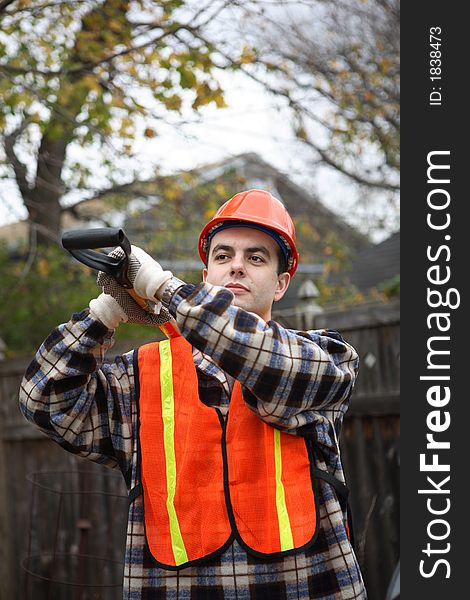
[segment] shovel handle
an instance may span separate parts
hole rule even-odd
[[[107,228],[82,229],[67,231],[63,233],[62,240],[63,247],[68,250],[106,248],[119,246],[123,249],[127,256],[131,254],[131,245],[123,229],[119,228],[105,227]]]
[[[83,229],[67,231],[62,234],[62,246],[67,250],[78,260],[84,264],[94,269],[105,272],[114,278],[121,286],[129,289],[132,288],[132,284],[129,280],[127,272],[129,262],[128,258],[131,253],[131,244],[123,229],[117,228],[97,228],[93,229]],[[113,257],[103,252],[99,252],[94,249],[99,248],[106,248],[110,247],[114,248],[120,246],[124,253],[123,257]]]
[[[131,245],[123,229],[117,228],[97,228],[65,231],[62,236],[62,246],[73,256],[85,265],[97,270],[102,271],[113,277],[122,287],[126,288],[128,293],[145,310],[146,300],[137,295],[128,277],[129,257],[131,253]],[[159,327],[167,338],[177,337],[181,335],[175,320],[172,319]],[[114,248],[120,246],[124,253],[123,258],[114,257],[102,252],[97,252],[95,248]]]

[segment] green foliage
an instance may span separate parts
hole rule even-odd
[[[33,258],[27,255],[11,257],[5,247],[0,247],[0,277],[2,284],[0,291],[0,334],[7,346],[9,353],[28,353],[36,349],[53,327],[60,323],[68,320],[72,312],[82,309],[96,293],[96,286],[91,270],[85,271],[72,263],[70,259],[64,252],[54,247],[43,249]]]
[[[0,290],[0,335],[7,347],[7,357],[32,354],[55,326],[61,323],[67,322],[73,313],[80,311],[87,307],[90,300],[100,293],[96,283],[96,273],[80,264],[61,248],[55,247],[39,248],[36,254],[32,257],[25,254],[13,258],[2,244],[0,250],[0,279],[2,283]],[[159,330],[151,327],[124,324],[117,330],[116,341],[154,339],[161,336]]]
[[[382,292],[388,299],[399,298],[400,294],[400,275],[396,275],[396,276],[382,284],[381,289]]]

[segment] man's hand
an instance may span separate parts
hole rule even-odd
[[[129,259],[128,276],[135,289],[129,291],[137,296],[135,301],[128,291],[122,287],[110,276],[102,272],[98,273],[97,282],[104,292],[99,297],[90,302],[90,313],[111,329],[115,328],[122,322],[139,323],[157,326],[166,323],[172,317],[157,299],[165,288],[172,275],[171,271],[163,271],[162,267],[156,261],[140,248],[132,246],[132,253]],[[123,256],[122,248],[116,248],[109,255],[119,257]]]
[[[155,299],[160,300],[164,290],[167,284],[172,277],[171,271],[163,271],[161,265],[142,249],[131,245],[132,253],[129,259],[129,278],[138,296],[155,301]]]

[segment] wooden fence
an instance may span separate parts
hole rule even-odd
[[[114,600],[122,597],[122,569],[128,501],[124,483],[119,473],[79,458],[63,450],[25,420],[18,407],[18,387],[28,362],[18,360],[0,363],[0,414],[2,425],[0,432],[0,534],[3,542],[0,546],[0,600],[12,598],[26,600]]]
[[[119,474],[80,459],[64,451],[24,420],[18,408],[18,386],[28,361],[16,360],[0,363],[0,534],[0,599],[49,600],[89,599],[113,600],[120,597],[127,508],[124,485]],[[316,317],[315,326],[335,328],[359,351],[362,365],[340,441],[347,478],[350,489],[358,554],[371,600],[382,600],[399,555],[399,366],[399,305],[368,307],[345,313],[328,313]],[[285,316],[286,325],[297,326]],[[87,586],[73,585],[85,581]]]
[[[399,390],[400,378],[399,362],[400,344],[400,326],[399,303],[365,305],[344,312],[332,311],[314,316],[312,325],[316,328],[329,328],[339,330],[345,339],[358,350],[360,358],[359,374],[342,430],[340,443],[347,482],[350,489],[350,503],[353,514],[357,553],[364,577],[370,600],[384,600],[389,582],[399,558],[399,528],[400,498],[399,476],[400,394]],[[312,319],[311,315],[294,313],[290,315],[285,313],[278,319],[288,327],[302,328],[306,317]]]

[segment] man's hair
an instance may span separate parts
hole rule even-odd
[[[277,274],[279,275],[283,273],[288,271],[288,267],[286,258],[278,246],[277,250],[278,258],[278,265]]]

